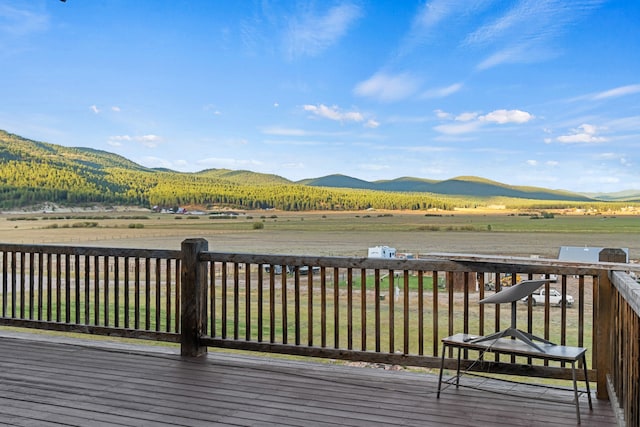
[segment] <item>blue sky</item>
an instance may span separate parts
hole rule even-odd
[[[210,168],[242,169],[275,174],[294,180],[341,173],[369,181],[407,176],[441,180],[463,175],[479,176],[514,185],[529,185],[583,192],[611,192],[640,187],[640,2],[633,0],[429,0],[296,1],[98,0],[1,0],[0,15],[0,128],[28,138],[72,147],[90,147],[120,154],[142,165],[192,172]]]

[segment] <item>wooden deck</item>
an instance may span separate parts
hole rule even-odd
[[[570,404],[560,404],[493,393],[467,388],[448,388],[436,399],[437,375],[296,361],[213,352],[200,359],[182,359],[176,349],[132,345],[0,331],[0,425],[28,426],[76,425],[81,426],[154,426],[161,425],[194,426],[228,425],[243,426],[327,426],[362,426],[385,425],[420,426],[549,426],[576,425],[575,407]],[[594,400],[594,410],[590,412],[584,395],[581,399],[582,426],[616,425],[610,402]],[[571,392],[562,393],[570,400]]]

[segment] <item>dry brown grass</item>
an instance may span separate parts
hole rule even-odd
[[[615,222],[605,223],[595,218],[587,219],[605,227],[594,232],[585,232],[583,226],[571,226],[579,221],[587,221],[582,217],[561,217],[568,229],[545,231],[545,226],[560,222],[528,221],[498,210],[490,214],[447,213],[439,217],[425,217],[424,212],[307,212],[303,213],[261,211],[252,212],[233,220],[211,220],[207,215],[196,219],[166,215],[146,213],[147,219],[98,219],[96,228],[72,228],[73,224],[85,219],[50,219],[44,214],[32,214],[37,220],[10,220],[16,216],[0,215],[0,241],[7,243],[96,245],[102,246],[177,249],[184,238],[199,237],[207,239],[212,250],[228,252],[358,256],[366,256],[368,246],[389,245],[401,252],[420,254],[432,252],[444,252],[556,258],[560,246],[628,247],[633,259],[640,251],[640,241],[636,232],[616,228]],[[264,223],[264,229],[254,231],[252,224],[259,221]],[[142,224],[145,228],[130,228],[131,224]],[[125,216],[126,211],[108,215]],[[494,224],[492,231],[487,230],[487,224]],[[130,215],[142,215],[137,211]],[[54,224],[59,228],[50,228]]]

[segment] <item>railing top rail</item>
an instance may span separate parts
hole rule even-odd
[[[200,254],[200,261],[209,261],[275,265],[308,266],[351,268],[406,270],[437,270],[441,271],[448,270],[456,270],[465,271],[455,267],[456,263],[441,259],[429,260],[405,259],[392,259],[361,257],[323,256],[268,254],[244,254],[207,251]]]
[[[423,255],[426,257],[446,259],[470,265],[476,264],[493,265],[501,271],[505,270],[505,268],[512,269],[511,265],[517,268],[528,267],[545,267],[547,270],[552,269],[556,272],[560,273],[564,272],[571,273],[575,270],[588,270],[596,273],[602,271],[640,271],[640,264],[628,263],[604,262],[587,262],[565,261],[556,259],[506,256],[479,255],[471,254],[444,253],[431,253]]]
[[[200,254],[200,261],[212,261],[238,263],[285,265],[305,265],[325,267],[379,269],[437,271],[504,272],[518,273],[525,272],[544,274],[554,273],[559,274],[595,275],[608,270],[640,271],[640,265],[605,262],[597,263],[568,262],[555,259],[545,259],[537,258],[460,254],[436,253],[424,255],[417,259],[392,259],[361,257],[315,256],[268,254],[231,253],[207,251]]]
[[[632,279],[629,275],[619,271],[613,271],[611,274],[611,280],[613,284],[636,314],[636,315],[640,317],[640,285]]]
[[[94,256],[113,256],[139,258],[179,259],[182,253],[178,250],[146,249],[126,248],[77,246],[65,245],[39,245],[17,244],[6,244],[0,243],[0,251],[6,252],[43,253],[52,254]]]

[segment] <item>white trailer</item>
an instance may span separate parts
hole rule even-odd
[[[368,257],[377,258],[396,258],[396,249],[388,246],[377,246],[368,248]]]

